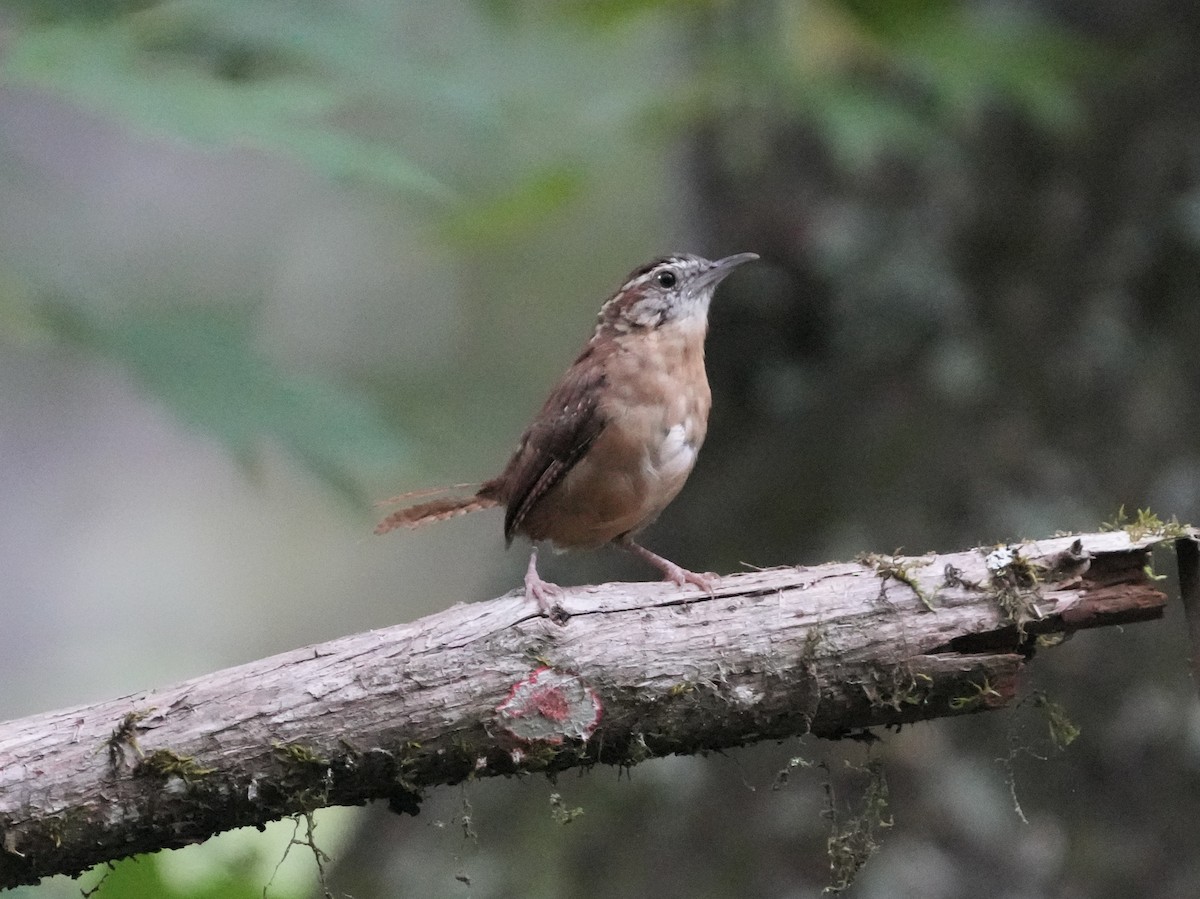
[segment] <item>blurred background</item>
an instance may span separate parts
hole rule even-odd
[[[501,593],[519,584],[525,551],[505,552],[496,514],[374,539],[375,498],[495,475],[551,385],[588,337],[597,308],[633,267],[666,251],[762,254],[718,292],[708,348],[715,403],[708,443],[688,487],[645,538],[648,546],[697,571],[829,561],[868,551],[919,553],[1097,527],[1121,506],[1200,520],[1200,303],[1200,6],[1111,0],[442,0],[2,0],[0,37],[0,719],[98,700]],[[865,897],[1195,897],[1200,879],[1200,721],[1177,604],[1160,623],[1082,635],[1038,658],[1029,684],[1061,704],[1081,734],[1061,751],[1032,701],[1013,711],[910,727],[869,748],[805,740],[544,780],[499,781],[434,791],[415,819],[368,807],[317,814],[331,891],[356,897],[814,897],[829,883],[831,817],[844,829],[870,799],[868,763],[886,773],[890,826],[860,835],[881,845],[849,893]],[[294,828],[286,823],[118,865],[99,895],[113,897],[308,897],[320,892],[311,853],[295,848],[276,872]],[[651,575],[617,552],[546,558],[542,573],[567,584]],[[76,896],[100,875],[15,891],[31,899]]]

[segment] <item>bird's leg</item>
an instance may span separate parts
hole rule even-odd
[[[526,598],[535,602],[540,610],[551,618],[555,618],[557,599],[561,597],[563,591],[560,587],[541,578],[536,567],[538,549],[535,544],[532,550],[524,581]]]
[[[634,542],[630,537],[626,536],[615,541],[618,546],[638,556],[662,572],[665,580],[670,580],[679,586],[694,585],[707,592],[712,593],[715,575],[699,574],[684,568]]]

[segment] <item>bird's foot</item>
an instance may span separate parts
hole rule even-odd
[[[713,594],[718,575],[711,573],[697,573],[689,570],[661,556],[630,540],[627,540],[620,545],[637,555],[662,572],[664,580],[669,580],[681,587],[692,585],[697,587],[709,594]]]
[[[668,562],[669,568],[664,568],[664,579],[669,580],[681,587],[691,584],[710,594],[714,591],[715,583],[718,577],[715,573],[697,573]]]
[[[564,623],[568,616],[564,609],[559,605],[559,601],[563,595],[563,589],[559,586],[543,579],[536,570],[537,551],[536,546],[532,552],[524,579],[525,592],[526,598],[536,604],[540,612],[557,623]]]

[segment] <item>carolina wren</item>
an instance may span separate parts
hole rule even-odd
[[[536,567],[538,541],[547,540],[561,549],[596,548],[610,541],[648,561],[674,583],[710,589],[709,578],[685,569],[634,542],[632,537],[655,520],[681,489],[692,470],[706,433],[711,396],[703,359],[708,309],[717,286],[738,265],[759,258],[755,253],[742,253],[713,262],[687,253],[665,256],[638,268],[600,310],[594,333],[522,436],[517,449],[500,475],[481,484],[473,495],[429,501],[392,513],[377,526],[376,533],[418,526],[499,505],[506,507],[504,530],[507,545],[520,533],[535,543],[524,580],[526,594],[548,613],[559,588],[539,577]]]

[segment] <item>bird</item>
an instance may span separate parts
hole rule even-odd
[[[703,357],[710,303],[719,284],[737,267],[760,257],[746,252],[713,261],[687,253],[672,253],[637,267],[600,309],[592,335],[524,432],[503,471],[466,495],[439,498],[395,511],[378,523],[376,534],[420,526],[503,505],[506,547],[520,534],[533,544],[524,580],[525,596],[552,617],[562,588],[541,578],[537,570],[538,544],[546,540],[559,550],[592,549],[611,543],[636,555],[659,570],[666,581],[712,590],[712,576],[692,572],[638,544],[633,537],[653,522],[680,491],[692,470],[706,433],[712,399]]]

